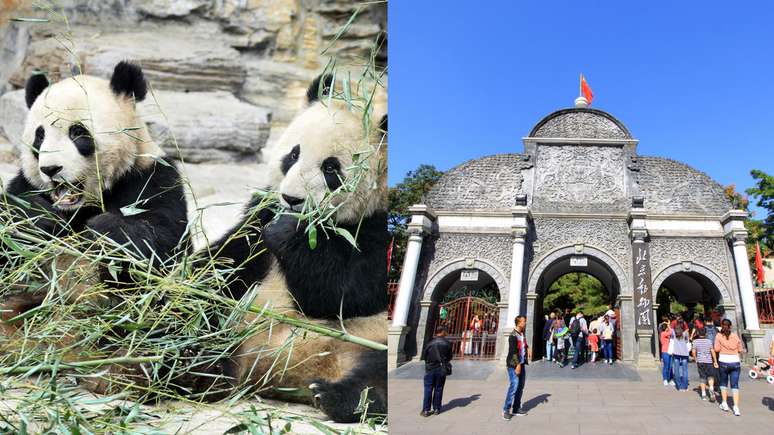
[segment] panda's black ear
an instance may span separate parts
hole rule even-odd
[[[379,129],[380,129],[385,132],[387,132],[388,128],[388,116],[389,115],[385,114],[380,121],[379,125]]]
[[[25,87],[25,97],[26,103],[28,108],[32,108],[31,107],[39,95],[49,86],[49,82],[46,77],[43,73],[33,73],[28,80]]]
[[[145,80],[144,75],[140,67],[127,61],[121,61],[116,66],[110,81],[112,92],[118,96],[124,95],[128,97],[134,97],[136,102],[142,101],[145,97],[147,93],[147,84]]]
[[[307,100],[310,104],[320,99],[317,97],[320,95],[327,95],[330,91],[332,84],[333,80],[333,76],[329,74],[322,74],[315,79],[310,85],[307,91]],[[320,91],[321,84],[323,89]]]

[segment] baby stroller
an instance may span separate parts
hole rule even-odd
[[[770,384],[774,384],[774,358],[769,358],[768,360],[763,358],[756,358],[756,362],[754,366],[749,370],[748,374],[751,379],[756,379],[760,377],[765,377],[766,381]]]

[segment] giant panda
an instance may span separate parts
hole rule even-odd
[[[305,109],[296,116],[274,145],[264,153],[266,183],[261,190],[276,193],[279,207],[255,207],[264,200],[257,196],[248,204],[243,220],[207,250],[214,264],[224,275],[224,294],[238,300],[250,294],[252,305],[271,309],[292,317],[311,319],[320,324],[337,329],[343,325],[348,333],[382,343],[386,342],[387,327],[386,252],[388,244],[386,194],[386,116],[374,115],[374,127],[365,129],[362,114],[339,99],[318,98],[331,90],[330,76],[320,76],[308,88]],[[362,346],[319,335],[274,321],[270,327],[245,339],[223,366],[234,387],[260,387],[260,395],[313,403],[336,422],[354,422],[360,417],[355,412],[363,390],[369,386],[369,414],[387,414],[387,351],[371,350]],[[317,245],[311,249],[306,224],[293,215],[322,200],[353,176],[353,158],[364,149],[366,139],[377,151],[358,158],[367,159],[367,170],[361,171],[355,188],[333,196],[332,205],[336,210],[333,219],[337,226],[357,236],[357,248],[337,232],[317,228]],[[309,392],[288,397],[282,392],[289,388]],[[291,349],[282,348],[291,336],[297,336]],[[250,312],[244,320],[243,328],[257,317]],[[272,371],[276,376],[270,379],[266,375]]]
[[[124,245],[131,255],[153,261],[156,266],[168,260],[186,245],[187,212],[182,181],[174,163],[151,138],[147,128],[136,109],[136,103],[144,99],[147,93],[147,84],[141,68],[130,62],[122,61],[116,65],[110,80],[86,75],[76,75],[51,85],[43,74],[32,75],[26,83],[25,96],[29,111],[23,131],[19,173],[7,183],[0,199],[0,207],[12,221],[3,223],[19,232],[25,232],[24,222],[28,231],[56,238],[79,234],[94,242],[107,238],[115,244]],[[19,326],[6,321],[40,304],[48,293],[44,291],[3,294],[1,332],[8,336]],[[85,269],[93,277],[74,283],[60,276],[58,283],[59,291],[69,292],[68,302],[75,302],[84,286],[112,278],[104,265],[98,265],[97,270]],[[59,265],[79,261],[58,258]],[[0,246],[7,260],[8,247]],[[118,279],[127,279],[126,273],[120,273]],[[126,212],[132,209],[142,211],[138,213]]]

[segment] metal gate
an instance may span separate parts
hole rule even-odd
[[[466,296],[439,306],[436,327],[442,325],[446,326],[448,331],[447,339],[451,342],[455,359],[494,359],[498,327],[499,311],[496,304],[492,304],[481,298]]]

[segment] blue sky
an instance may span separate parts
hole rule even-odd
[[[389,181],[392,186],[421,163],[428,163],[444,170],[478,156],[523,150],[521,140],[542,117],[559,108],[570,107],[578,93],[578,76],[582,71],[595,93],[592,107],[608,111],[624,123],[639,141],[638,154],[672,158],[689,164],[724,184],[735,183],[740,191],[753,185],[749,172],[753,167],[774,174],[774,4],[717,2],[635,2],[556,1],[552,2],[391,0],[389,4],[389,92],[390,116]]]

